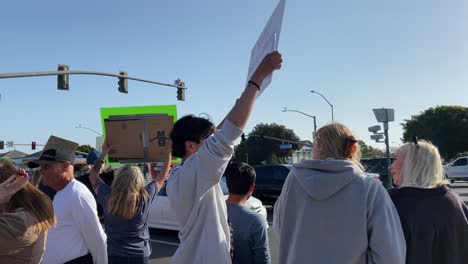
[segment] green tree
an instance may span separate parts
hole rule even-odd
[[[93,150],[94,150],[96,149],[89,145],[80,145],[77,149],[77,151],[84,152],[84,153],[88,153]]]
[[[293,151],[299,148],[294,143],[292,149],[281,150],[280,146],[282,142],[274,140],[263,138],[263,136],[268,136],[287,140],[296,141],[300,140],[293,130],[281,125],[275,123],[269,124],[259,123],[261,124],[256,125],[245,141],[242,141],[237,147],[235,153],[236,160],[247,162],[252,165],[255,165],[264,162],[268,164],[272,164],[285,163],[288,157],[290,157]]]
[[[358,140],[358,144],[359,144],[362,156],[362,158],[381,158],[385,156],[385,155],[384,151],[376,148],[371,147],[373,146],[368,146],[364,141],[360,140]]]
[[[468,138],[466,135],[468,132],[468,108],[460,106],[437,106],[426,110],[417,115],[413,115],[410,119],[404,120],[405,122],[401,124],[404,130],[403,137],[403,141],[408,142],[412,142],[412,138],[416,136],[420,139],[424,139],[430,141],[438,147],[442,157],[446,160],[449,160],[458,153],[468,150]]]
[[[9,164],[14,165],[13,161],[8,157],[4,157],[0,158],[0,163],[7,164]]]

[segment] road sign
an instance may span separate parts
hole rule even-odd
[[[284,150],[287,149],[291,149],[292,148],[292,144],[281,144],[280,147],[280,149]]]
[[[7,141],[6,143],[7,147],[11,148],[14,147],[14,142],[12,141]]]

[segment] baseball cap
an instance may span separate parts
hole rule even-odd
[[[67,161],[74,165],[75,157],[75,151],[79,144],[65,139],[54,136],[50,136],[39,158],[39,159],[29,162],[28,165],[29,168],[36,168],[44,164],[49,164],[55,162],[65,162]]]
[[[89,152],[86,159],[88,165],[92,165],[98,160],[101,155],[101,152],[96,150],[93,150]]]

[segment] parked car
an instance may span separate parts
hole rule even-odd
[[[256,172],[256,176],[255,189],[253,195],[262,201],[265,205],[273,205],[276,201],[281,193],[284,183],[293,165],[287,164],[276,164],[274,165],[261,165],[253,166]],[[377,173],[370,171],[366,171],[365,174],[370,177],[376,178],[377,180],[381,181],[381,177],[379,173]]]
[[[167,195],[166,189],[166,185],[165,183],[151,204],[149,214],[148,226],[152,228],[168,229],[173,230],[180,230],[179,224],[176,219],[175,212],[171,209]],[[252,210],[258,212],[267,222],[267,212],[265,208],[260,200],[252,196],[247,200],[245,205]],[[228,196],[228,191],[227,186],[225,182],[225,177],[223,177],[220,183],[221,189],[222,189],[226,200]]]
[[[375,177],[376,177],[375,173],[376,174],[378,175],[378,179],[384,183],[388,182],[386,180],[388,177],[387,162],[386,158],[372,158],[370,159],[361,159],[360,163],[364,166],[365,172],[368,176]],[[393,158],[391,158],[390,162],[393,162]]]
[[[276,201],[281,193],[283,185],[291,169],[292,165],[288,164],[275,164],[273,165],[258,165],[254,166],[256,176],[255,189],[253,195],[262,201],[264,204],[273,205]]]
[[[443,166],[447,179],[449,179],[452,184],[455,180],[463,180],[468,181],[468,156],[463,156],[465,157],[460,157],[447,164]]]

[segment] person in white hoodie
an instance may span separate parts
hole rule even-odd
[[[234,141],[240,137],[252,110],[255,100],[259,93],[263,80],[275,70],[280,68],[282,61],[281,54],[275,51],[267,55],[262,61],[250,79],[244,91],[231,110],[215,132],[214,124],[205,119],[189,115],[180,119],[175,123],[170,135],[172,143],[172,156],[182,158],[182,165],[173,168],[168,179],[167,188],[168,199],[180,226],[179,235],[180,244],[172,259],[172,263],[196,263],[207,264],[214,263],[218,264],[231,263],[230,246],[231,237],[228,224],[225,199],[219,183],[226,167],[234,151]]]
[[[338,123],[332,123],[319,129],[315,135],[313,150],[313,160],[305,160],[293,166],[285,182],[280,196],[275,205],[273,227],[280,239],[279,263],[291,263],[298,264],[302,263],[357,264],[365,263],[394,264],[405,263],[406,249],[405,239],[398,214],[386,190],[379,181],[364,174],[362,166],[359,161],[360,152],[356,138],[346,126]]]

